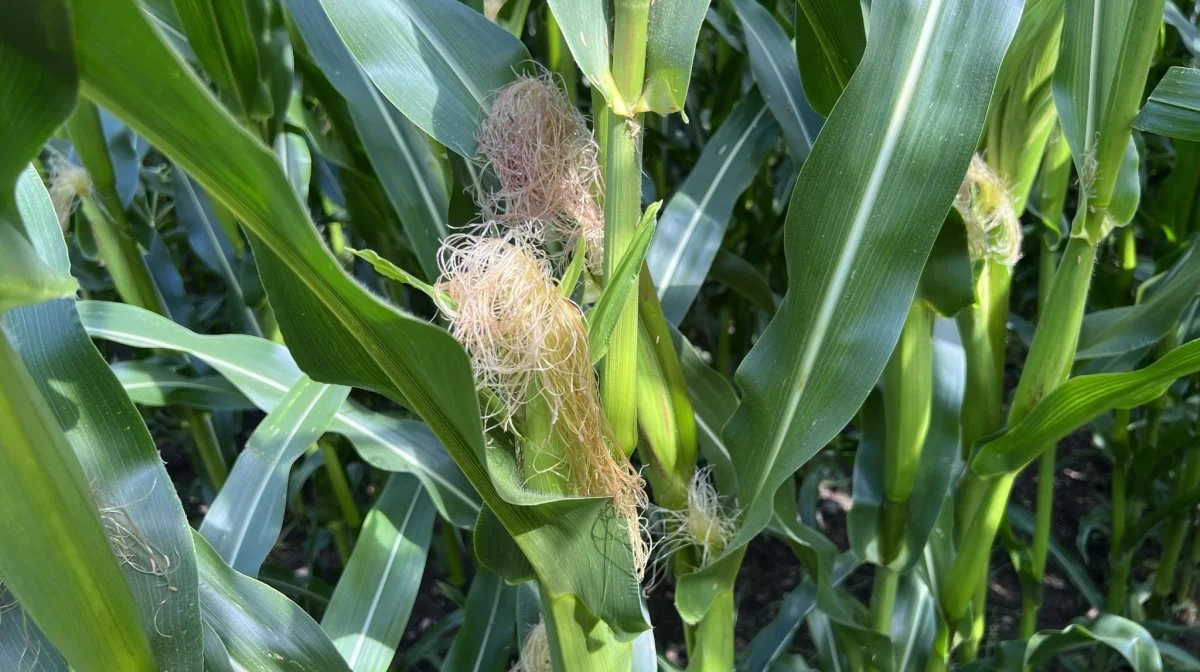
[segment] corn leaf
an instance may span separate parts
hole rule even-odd
[[[823,2],[819,0],[796,0],[796,53],[807,99],[819,115],[827,116],[849,82],[864,53],[866,39],[861,8],[852,2]]]
[[[206,71],[213,79],[227,104],[242,119],[264,119],[271,116],[273,109],[270,93],[260,77],[262,67],[259,50],[259,36],[263,31],[263,4],[259,3],[258,16],[252,16],[255,3],[233,2],[212,2],[208,0],[176,0],[174,4],[189,46]]]
[[[1164,337],[1175,327],[1184,311],[1200,290],[1200,257],[1194,246],[1189,247],[1168,272],[1148,286],[1143,285],[1146,298],[1133,305],[1095,312],[1084,317],[1075,358],[1081,360],[1116,356],[1152,345]]]
[[[421,583],[432,530],[435,510],[418,479],[405,474],[393,474],[366,519],[353,551],[320,624],[353,672],[383,672],[389,669],[402,637]]]
[[[1037,632],[1029,641],[1024,653],[1024,669],[1039,669],[1046,665],[1057,656],[1069,651],[1096,644],[1104,645],[1121,655],[1131,666],[1135,672],[1159,672],[1163,669],[1161,657],[1153,638],[1141,625],[1121,617],[1109,614],[1103,614],[1087,625],[1073,624],[1062,630]]]
[[[78,318],[75,301],[67,299],[33,306],[8,313],[2,323],[61,425],[89,483],[94,500],[112,544],[123,559],[123,574],[137,602],[144,631],[152,634],[151,643],[158,665],[182,670],[195,668],[201,645],[195,569],[188,524],[155,445],[139,415],[88,338]],[[23,175],[17,194],[27,230],[44,260],[62,273],[70,272],[70,261],[50,198],[32,169]]]
[[[683,111],[692,74],[692,65],[699,33],[711,0],[675,0],[671,2],[650,2],[645,72],[642,94],[636,106],[637,110],[666,114]]]
[[[1133,127],[1143,131],[1182,140],[1195,141],[1200,140],[1200,69],[1172,66],[1155,87],[1145,105],[1133,121]]]
[[[736,202],[753,180],[758,167],[775,144],[779,128],[759,94],[753,90],[746,95],[707,143],[692,171],[666,205],[658,224],[658,232],[647,255],[647,262],[668,322],[678,325],[694,301],[719,249]]]
[[[465,157],[474,157],[476,126],[490,106],[490,96],[513,79],[520,64],[530,59],[529,53],[515,37],[455,0],[409,0],[397,3],[381,3],[368,0],[320,0],[329,18],[355,59],[384,96],[411,121],[442,144]]]
[[[30,371],[9,342],[27,334],[13,318],[26,318],[33,306],[6,313],[0,337],[0,367],[6,373],[0,377],[0,456],[6,466],[0,472],[0,535],[9,542],[0,546],[0,574],[22,608],[29,617],[77,670],[113,669],[156,670],[148,638],[131,591],[123,577],[89,487],[88,477]],[[19,222],[3,219],[0,227],[20,226]],[[75,402],[59,396],[66,404]]]
[[[346,387],[320,384],[302,376],[255,430],[240,453],[227,481],[213,501],[199,529],[217,553],[234,569],[249,576],[257,575],[262,563],[277,541],[282,527],[288,474],[294,461],[326,431],[350,390]]]
[[[1058,441],[1101,414],[1113,408],[1134,408],[1161,396],[1176,379],[1200,371],[1200,341],[1193,341],[1175,349],[1145,368],[1131,372],[1094,374],[1076,377],[1059,386],[1034,407],[1030,413],[1003,434],[982,446],[971,463],[971,468],[981,476],[991,476],[1018,471]]]
[[[1019,18],[1019,2],[917,2],[873,4],[871,40],[853,81],[842,96],[846,114],[831,114],[800,173],[788,212],[785,233],[790,285],[782,307],[736,373],[743,400],[724,430],[737,471],[743,521],[722,560],[701,572],[681,577],[675,603],[687,621],[704,614],[716,589],[709,577],[720,575],[750,539],[770,521],[774,491],[845,426],[877,380],[897,338],[922,271],[979,136],[996,74]],[[965,44],[971,45],[971,57],[962,58]]]
[[[335,31],[326,13],[318,3],[304,0],[288,0],[287,6],[316,63],[347,103],[351,119],[363,142],[363,148],[392,206],[397,214],[426,278],[437,278],[437,252],[440,242],[448,233],[447,213],[449,200],[445,185],[436,178],[441,169],[424,135],[385,98],[359,65]]]
[[[453,642],[441,666],[442,672],[469,672],[504,671],[517,639],[518,593],[523,588],[508,585],[501,577],[482,567],[475,575],[468,593],[463,625]]]
[[[752,70],[759,89],[768,107],[783,131],[788,149],[796,165],[800,165],[808,154],[821,126],[822,118],[813,111],[806,100],[795,53],[785,32],[765,8],[752,0],[737,0],[733,5],[743,25]]]
[[[610,38],[608,25],[607,4],[602,0],[547,0],[575,62],[592,85],[597,88],[609,105],[618,110],[627,110],[634,101],[625,101],[618,90],[610,69]]]
[[[195,376],[183,374],[161,362],[150,360],[130,360],[113,363],[110,368],[134,404],[156,407],[181,404],[207,410],[250,410],[256,407],[223,377],[216,375],[203,375]]]
[[[197,357],[223,375],[258,408],[268,413],[275,409],[288,391],[303,375],[286,348],[274,342],[242,335],[202,336],[148,311],[124,304],[84,301],[79,303],[80,316],[91,336],[135,347],[175,350]],[[471,527],[479,511],[479,498],[434,435],[421,422],[399,419],[371,410],[350,399],[336,413],[330,430],[349,439],[364,460],[382,470],[414,473],[423,483],[445,518],[462,527]]]
[[[331,641],[306,612],[275,590],[230,568],[199,533],[193,533],[200,581],[200,606],[205,623],[219,639],[233,669],[263,672],[350,672],[348,668]],[[220,651],[215,642],[207,646]]]
[[[1053,77],[1053,96],[1064,136],[1070,145],[1076,168],[1089,196],[1107,208],[1118,183],[1118,173],[1124,171],[1131,123],[1137,111],[1162,16],[1163,0],[1067,0],[1059,62]]]
[[[588,338],[593,365],[601,359],[607,352],[610,339],[619,317],[630,296],[635,293],[638,281],[638,272],[642,266],[656,229],[656,217],[662,202],[655,202],[646,207],[640,222],[624,255],[606,282],[602,294],[587,315]]]
[[[738,668],[741,672],[766,672],[773,669],[772,664],[789,649],[792,641],[802,622],[816,606],[817,589],[812,577],[806,577],[802,583],[785,597],[776,616],[759,631],[747,646],[744,659]],[[851,552],[840,555],[829,578],[833,586],[840,586],[848,576],[858,568],[860,563]]]

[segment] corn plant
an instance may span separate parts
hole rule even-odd
[[[15,670],[787,670],[1199,669],[1200,481],[1200,257],[1191,245],[1200,228],[1200,6],[1161,0],[46,0],[6,3],[0,40],[0,436],[0,668]]]

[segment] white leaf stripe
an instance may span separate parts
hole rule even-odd
[[[660,300],[673,284],[684,253],[696,231],[700,222],[706,211],[709,203],[722,184],[724,178],[736,156],[755,130],[768,110],[765,105],[755,115],[727,153],[714,178],[701,196],[688,220],[681,238],[675,245],[661,278],[656,278]],[[667,207],[669,211],[677,198],[685,195],[678,194]]]
[[[352,669],[356,669],[356,664],[371,631],[371,625],[375,618],[384,588],[388,585],[388,579],[402,543],[406,538],[406,534],[412,515],[423,492],[422,488],[413,488],[413,495],[407,507],[403,521],[396,533],[396,537],[389,549],[388,558],[376,584],[363,624],[355,638],[355,642],[350,654],[347,658],[347,663]]]
[[[501,597],[505,588],[503,581],[496,581],[496,588],[483,637],[480,643],[487,642],[496,623],[496,614]],[[478,647],[478,652],[474,663],[472,667],[472,672],[478,672],[482,667],[484,654],[487,650],[486,646],[482,645]]]
[[[801,111],[803,107],[796,98],[797,92],[793,86],[789,86],[784,72],[777,58],[777,50],[770,49],[759,30],[761,26],[760,21],[773,20],[760,5],[754,4],[744,10],[748,13],[759,11],[766,16],[755,16],[748,22],[743,19],[746,35],[751,38],[758,47],[778,84],[778,88],[783,91],[786,103],[791,112],[789,119],[794,119],[806,143],[805,150],[811,149],[814,138],[806,126]],[[796,83],[799,83],[799,75],[797,66],[794,61],[785,65],[796,70],[797,78]],[[781,125],[787,125],[790,120],[776,118]],[[767,88],[760,84],[760,89],[766,98]],[[735,7],[741,8],[741,3],[736,3]]]
[[[879,154],[871,168],[866,188],[852,218],[846,244],[842,247],[828,289],[822,295],[813,329],[809,337],[805,339],[797,371],[791,379],[797,381],[789,392],[780,422],[775,425],[775,431],[770,443],[767,464],[775,464],[811,380],[811,375],[824,345],[828,330],[851,275],[863,237],[901,137],[901,131],[909,113],[917,82],[924,69],[936,25],[945,0],[931,0],[922,21],[916,47],[906,68],[898,96],[892,107]],[[759,492],[771,471],[759,470],[758,483],[749,484],[749,492]]]

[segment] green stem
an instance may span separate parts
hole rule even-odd
[[[460,540],[457,530],[448,522],[442,519],[441,524],[442,536],[447,567],[448,579],[449,583],[457,587],[465,587],[467,583],[465,563],[462,557]]]
[[[1175,516],[1163,538],[1162,550],[1152,589],[1152,594],[1147,607],[1147,616],[1162,619],[1165,615],[1165,603],[1175,585],[1176,570],[1193,516],[1192,511]],[[1200,486],[1200,449],[1193,448],[1188,455],[1174,485],[1174,496],[1180,496]]]
[[[1177,596],[1180,601],[1190,600],[1192,596],[1193,583],[1197,568],[1200,564],[1200,528],[1193,524],[1192,537],[1192,545],[1189,560],[1182,568]]]
[[[952,637],[950,628],[944,620],[939,618],[937,624],[937,629],[926,664],[926,672],[946,672],[949,668],[949,661]]]
[[[1036,503],[1036,517],[1031,552],[1030,573],[1034,583],[1040,586],[1044,582],[1045,569],[1047,561],[1053,516],[1056,464],[1056,451],[1054,447],[1049,447],[1038,461],[1038,481]],[[1022,613],[1020,625],[1020,638],[1027,639],[1036,632],[1038,612],[1042,603],[1040,588],[1036,594],[1023,594]]]
[[[1110,572],[1106,606],[1109,613],[1120,615],[1125,613],[1131,558],[1120,553],[1127,525],[1127,516],[1128,510],[1125,467],[1114,463],[1111,486],[1111,503],[1112,511],[1110,545]]]
[[[964,640],[958,654],[959,659],[963,664],[974,662],[978,657],[978,653],[983,641],[986,622],[986,604],[988,593],[988,583],[986,579],[986,573],[987,567],[985,566],[985,580],[979,582],[975,589],[975,594],[971,602],[972,612],[971,622]]]
[[[1009,417],[1010,424],[1017,422],[1044,396],[1066,379],[1074,358],[1095,256],[1095,246],[1084,238],[1071,238],[1050,290],[1042,322],[1035,334],[1025,369],[1017,388]],[[961,540],[957,557],[941,597],[946,616],[955,624],[965,617],[970,600],[980,582],[986,579],[988,557],[1016,474],[984,479],[969,468],[960,487],[961,502],[958,530]],[[1105,212],[1099,211],[1085,216],[1104,216]]]
[[[871,600],[872,626],[878,632],[890,637],[892,620],[900,577],[900,573],[885,566],[877,566]]]
[[[354,501],[352,491],[337,453],[337,445],[333,438],[328,437],[317,440],[322,453],[325,469],[330,481],[331,488],[338,503],[342,518],[350,532],[355,532],[360,528],[362,521],[361,515]]]
[[[1030,556],[1030,571],[1032,582],[1040,587],[1034,594],[1025,593],[1022,597],[1022,612],[1019,630],[1021,639],[1029,639],[1037,631],[1037,620],[1042,601],[1042,591],[1048,554],[1053,516],[1056,464],[1056,447],[1049,447],[1038,461],[1038,481],[1035,525]],[[1048,248],[1046,236],[1043,232],[1041,251],[1039,285],[1039,305],[1044,313],[1053,279],[1055,255],[1053,250]]]
[[[605,140],[601,145],[606,192],[604,196],[605,228],[605,277],[611,278],[630,245],[641,213],[641,116],[621,117],[619,109],[610,109],[604,130]],[[609,350],[602,363],[602,395],[604,408],[618,444],[626,456],[633,451],[637,442],[637,413],[636,384],[638,321],[636,296],[630,296],[620,313],[610,339]],[[617,0],[614,6],[615,19],[612,72],[619,92],[626,101],[635,101],[640,95],[644,73],[649,0]]]
[[[1137,263],[1136,242],[1134,226],[1130,224],[1121,229],[1118,240],[1121,260],[1121,270],[1117,282],[1120,297],[1128,296],[1133,284],[1134,274]]]

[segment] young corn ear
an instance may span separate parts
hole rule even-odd
[[[1020,222],[1013,207],[1009,191],[1003,179],[991,169],[981,156],[975,154],[970,163],[966,176],[954,201],[954,207],[961,215],[967,228],[968,248],[972,260],[988,259],[1012,267],[1020,258],[1021,236]]]
[[[716,490],[711,481],[711,467],[706,467],[697,470],[688,484],[687,505],[685,509],[661,511],[665,528],[660,559],[664,561],[677,552],[690,546],[697,549],[701,567],[705,566],[722,552],[736,531],[736,512],[726,511]]]
[[[452,300],[441,305],[453,335],[464,345],[472,361],[478,384],[492,391],[504,405],[494,423],[516,431],[518,414],[536,394],[538,411],[545,406],[553,438],[566,446],[562,473],[579,495],[611,497],[619,514],[628,524],[635,562],[640,574],[649,552],[639,513],[648,504],[641,477],[626,460],[616,458],[611,432],[602,409],[582,314],[575,304],[560,295],[545,257],[518,237],[491,237],[462,234],[448,238],[440,256],[442,279],[439,286]]]
[[[540,240],[558,242],[569,252],[581,240],[585,246],[588,267],[595,273],[602,273],[604,248],[604,217],[594,197],[600,192],[600,172],[597,145],[583,117],[572,104],[552,74],[537,77],[521,76],[497,93],[477,135],[478,150],[497,177],[500,187],[486,197],[481,205],[487,220],[528,234]]]

